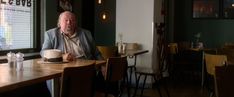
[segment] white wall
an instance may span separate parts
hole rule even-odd
[[[137,66],[149,67],[150,69],[152,66],[152,61],[153,39],[153,31],[154,11],[154,0],[116,0],[116,40],[117,42],[120,41],[119,34],[121,33],[123,36],[123,42],[136,42],[141,44],[142,45],[142,49],[146,49],[149,50],[149,53],[144,54],[138,57]]]

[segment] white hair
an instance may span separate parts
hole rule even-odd
[[[75,14],[70,11],[65,11],[61,13],[60,14],[58,18],[57,25],[57,27],[60,27],[60,21],[62,16],[66,13],[68,13],[74,16],[75,18]]]

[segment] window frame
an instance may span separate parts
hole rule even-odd
[[[1,50],[0,52],[0,56],[6,55],[8,52],[12,52],[17,53],[17,52],[26,53],[33,53],[40,52],[41,46],[41,36],[40,32],[41,34],[41,28],[40,30],[41,26],[40,28],[41,24],[40,25],[41,21],[40,20],[41,16],[40,12],[41,6],[41,1],[39,0],[33,0],[33,3],[35,7],[33,8],[34,16],[33,20],[35,21],[33,25],[34,26],[33,33],[33,48],[29,48],[17,49]]]

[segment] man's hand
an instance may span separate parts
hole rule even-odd
[[[75,56],[73,54],[69,53],[65,53],[64,55],[63,53],[63,60],[70,61],[71,61],[75,60]]]

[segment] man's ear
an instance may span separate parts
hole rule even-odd
[[[60,27],[60,23],[57,23],[57,27]]]

